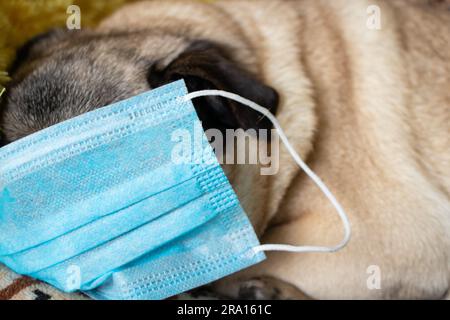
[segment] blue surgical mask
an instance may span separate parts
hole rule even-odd
[[[19,140],[0,149],[0,261],[15,271],[44,281],[66,292],[81,290],[95,298],[106,299],[159,299],[171,296],[213,281],[262,261],[266,250],[305,251],[334,251],[344,246],[348,240],[349,228],[347,220],[347,238],[339,246],[331,248],[278,245],[260,245],[251,225],[204,135],[192,148],[191,162],[173,162],[173,152],[176,141],[170,138],[176,129],[194,130],[200,123],[190,99],[197,97],[188,94],[182,80],[63,122]],[[241,98],[242,103],[254,108],[247,100]]]

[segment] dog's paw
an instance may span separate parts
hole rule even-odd
[[[310,299],[309,297],[295,287],[283,281],[269,277],[259,277],[251,279],[229,282],[223,282],[216,286],[214,289],[222,295],[233,299],[256,300],[306,300]]]
[[[242,282],[239,287],[238,296],[239,299],[252,300],[281,299],[281,291],[278,287],[270,285],[263,279],[258,278]]]

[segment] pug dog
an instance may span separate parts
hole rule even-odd
[[[23,47],[10,71],[13,76],[1,109],[1,127],[5,144],[59,122],[179,79],[184,79],[189,90],[218,89],[233,92],[254,101],[274,112],[293,146],[330,188],[347,212],[353,229],[351,242],[337,253],[304,253],[268,252],[266,261],[212,284],[212,290],[225,297],[255,299],[448,299],[450,283],[450,14],[447,2],[394,0],[339,0],[259,1],[219,0],[210,2],[188,1],[143,1],[124,6],[91,30],[83,29],[79,31],[53,30],[32,40]],[[297,166],[282,145],[278,151],[279,173],[262,177],[257,165],[224,165],[225,170],[262,243],[335,246],[343,236],[342,226],[332,207],[314,184]],[[207,97],[193,101],[205,128],[270,128],[272,123],[255,112],[223,98]]]

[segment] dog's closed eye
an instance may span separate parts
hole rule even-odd
[[[266,107],[275,113],[278,103],[278,95],[276,91],[263,83],[253,75],[243,69],[225,54],[225,48],[207,41],[195,41],[182,53],[161,71],[156,67],[152,67],[147,77],[152,88],[176,80],[185,79],[189,91],[212,89],[224,90],[238,94]],[[255,129],[271,127],[271,123],[259,114],[252,110],[238,105],[234,102],[218,97],[204,97],[195,102],[197,112],[204,125],[205,129],[210,128],[224,129],[231,128]]]

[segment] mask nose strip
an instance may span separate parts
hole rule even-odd
[[[351,226],[347,214],[333,194],[326,185],[307,165],[291,145],[275,116],[267,109],[250,100],[236,94],[220,90],[202,90],[189,93],[180,98],[185,101],[205,96],[219,96],[233,100],[242,104],[260,113],[271,121],[274,127],[277,131],[280,138],[290,154],[299,167],[308,175],[319,188],[331,203],[337,212],[342,222],[345,233],[343,240],[337,245],[332,247],[316,246],[299,246],[284,244],[265,244],[253,247],[254,254],[264,251],[282,251],[299,253],[316,252],[335,252],[345,247],[351,239]]]

